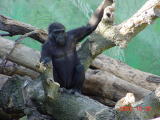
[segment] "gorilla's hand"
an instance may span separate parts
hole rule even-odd
[[[41,62],[44,66],[48,67],[49,65],[50,60],[51,62],[51,58],[49,57],[47,57],[45,58],[41,60],[40,59],[40,64]]]
[[[51,58],[49,57],[45,57],[47,58],[42,58],[44,59],[40,58],[40,62],[36,65],[36,69],[37,68],[41,71],[43,72],[44,71],[48,68],[51,68],[53,66],[50,64]]]
[[[40,62],[37,64],[36,63],[36,68],[43,72],[44,71],[46,70],[46,66],[44,66],[44,64]]]

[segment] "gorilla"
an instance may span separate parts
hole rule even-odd
[[[92,33],[94,31],[101,20],[103,15],[104,10],[107,5],[109,0],[104,0],[100,6],[99,6],[90,19],[88,24],[79,28],[71,30],[66,32],[65,27],[65,26],[60,23],[56,22],[53,23],[49,25],[48,30],[48,40],[44,43],[42,47],[41,54],[40,62],[44,64],[47,64],[51,59],[51,62],[52,60],[54,81],[59,83],[60,87],[73,90],[75,92],[81,92],[82,88],[85,78],[85,73],[84,66],[80,63],[80,59],[78,57],[76,49],[76,44]]]

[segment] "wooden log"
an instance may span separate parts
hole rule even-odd
[[[29,69],[19,65],[10,61],[7,61],[4,67],[2,64],[1,63],[2,63],[2,59],[0,59],[0,64],[1,64],[0,69],[0,74],[2,74],[6,75],[11,76],[15,74],[22,75],[20,76],[25,76],[25,75],[29,76],[34,79],[37,77],[38,77],[39,73],[34,71],[34,70]]]
[[[115,75],[116,76],[120,78],[136,85],[140,86],[149,90],[154,90],[158,87],[160,86],[160,76],[155,75],[150,73],[144,72],[137,69],[135,69],[125,64],[120,61],[114,59],[106,56],[104,55],[100,55],[92,62],[92,66],[98,69],[104,70]]]
[[[13,51],[8,57],[7,59],[20,65],[24,66],[33,70],[38,71],[38,68],[37,70],[36,66],[39,62],[40,55],[38,51],[34,50],[31,48],[24,46],[26,45],[18,44]],[[8,40],[1,37],[0,38],[0,57],[3,57],[7,55],[13,48],[15,44],[14,41]]]
[[[91,98],[105,105],[110,107],[114,107],[116,103],[116,102],[112,100],[107,98],[108,97],[95,96],[88,96]]]
[[[7,80],[8,80],[9,76],[4,75],[0,74],[0,91],[1,89]]]
[[[125,96],[127,92],[134,93],[136,97],[136,100],[138,100],[142,98],[151,92],[150,90],[145,89],[140,86],[133,84],[119,78],[108,72],[100,70],[88,70],[86,74],[86,78],[84,86],[84,93],[90,96],[99,96],[97,97],[112,99],[110,100],[116,101]]]

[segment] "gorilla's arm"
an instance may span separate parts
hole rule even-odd
[[[42,47],[41,54],[40,63],[46,64],[51,61],[50,53],[49,52],[49,48],[48,50],[49,46],[49,45],[45,43],[45,45],[44,43]]]
[[[87,25],[85,26],[79,27],[81,28],[74,29],[70,31],[68,31],[68,34],[72,36],[73,36],[74,40],[76,40],[76,42],[79,42],[84,38],[93,32],[96,28],[101,20],[103,16],[103,14],[105,7],[113,3],[113,0],[103,0],[103,1],[99,6],[91,17]]]

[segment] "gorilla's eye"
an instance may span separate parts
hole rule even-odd
[[[54,30],[53,33],[56,34],[61,34],[65,32],[64,30]]]
[[[62,33],[59,31],[54,31],[55,35],[56,34]]]

